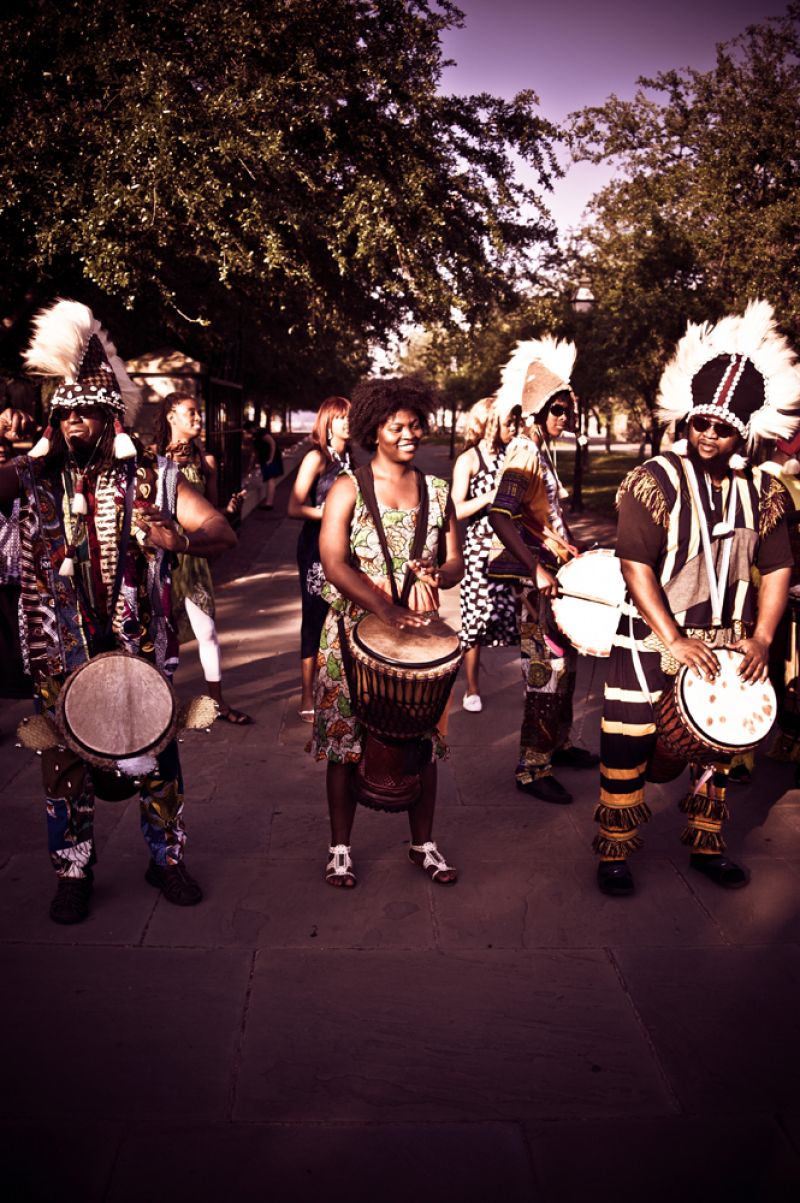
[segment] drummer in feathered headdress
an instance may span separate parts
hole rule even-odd
[[[516,778],[517,788],[547,802],[566,803],[573,797],[553,775],[553,767],[591,768],[598,763],[598,757],[569,743],[577,654],[553,623],[548,600],[556,590],[555,571],[574,551],[562,504],[566,496],[556,468],[555,441],[573,421],[575,401],[570,382],[576,354],[574,344],[549,337],[518,343],[502,372],[496,407],[501,421],[515,418],[519,433],[507,451],[502,475],[488,518],[503,547],[490,560],[488,576],[513,581],[520,596],[520,646],[526,691]]]
[[[67,675],[98,653],[116,649],[147,659],[167,675],[175,668],[177,645],[169,613],[169,553],[191,549],[193,555],[216,554],[236,541],[227,521],[182,479],[175,465],[139,450],[123,427],[134,421],[140,394],[128,377],[114,347],[89,308],[77,302],[60,300],[37,315],[25,362],[28,371],[57,379],[47,430],[29,456],[19,457],[0,469],[0,506],[6,510],[19,498],[24,653],[47,720]],[[87,916],[95,855],[92,828],[94,785],[90,768],[56,739],[42,750],[50,854],[59,885],[49,913],[55,922],[74,924]],[[152,856],[147,878],[172,902],[198,902],[202,893],[183,868],[182,784],[174,739],[141,779],[142,827]]]
[[[623,616],[612,652],[606,681],[601,740],[601,800],[595,816],[601,827],[594,846],[601,858],[597,880],[604,893],[623,894],[634,890],[627,855],[640,845],[636,827],[650,816],[644,797],[644,782],[657,740],[654,710],[682,665],[707,680],[715,680],[720,662],[710,649],[729,647],[740,653],[739,680],[750,684],[766,680],[769,648],[785,606],[792,561],[785,519],[790,500],[781,482],[748,462],[762,438],[791,438],[800,420],[800,376],[792,350],[777,329],[770,304],[759,301],[749,304],[743,316],[727,316],[715,325],[689,325],[663,375],[658,398],[658,417],[685,425],[687,441],[633,469],[619,489],[617,554],[635,611]],[[723,755],[712,771],[697,767],[691,792],[680,805],[688,820],[681,839],[691,850],[691,866],[722,887],[733,888],[747,884],[746,871],[726,858],[721,826],[727,814],[725,788],[728,766]],[[754,566],[762,577],[758,591],[752,581]],[[726,721],[735,721],[716,698]]]

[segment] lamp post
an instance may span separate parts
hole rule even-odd
[[[577,401],[578,407],[575,442],[575,458],[573,484],[573,493],[571,507],[574,512],[582,512],[582,493],[584,462],[584,448],[588,443],[586,432],[586,418],[582,398],[578,396]],[[570,301],[571,309],[580,322],[586,320],[593,310],[595,303],[595,298],[588,278],[583,278],[575,290]]]

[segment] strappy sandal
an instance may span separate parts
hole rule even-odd
[[[428,841],[421,845],[409,845],[409,858],[411,863],[422,869],[430,876],[432,881],[442,885],[454,885],[457,881],[457,870],[452,866],[448,865],[434,841]],[[413,853],[423,853],[423,859],[421,863],[414,859]],[[444,879],[439,876],[444,873],[456,873],[455,877]]]
[[[351,847],[340,844],[329,847],[330,859],[326,867],[325,882],[335,888],[342,888],[349,889],[355,887],[357,880],[353,870],[353,863],[350,853]]]

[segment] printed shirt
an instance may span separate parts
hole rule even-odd
[[[623,481],[618,494],[619,518],[616,557],[650,565],[660,581],[677,624],[683,627],[703,628],[712,626],[711,598],[697,512],[688,484],[683,457],[668,452],[637,467]],[[722,625],[729,626],[735,621],[755,623],[757,600],[751,569],[756,568],[762,575],[793,564],[784,516],[790,499],[778,481],[757,467],[735,472],[709,498],[702,471],[698,472],[698,484],[710,533],[727,512],[731,488],[738,490],[728,576],[722,613]],[[714,536],[711,543],[713,566],[719,572],[726,539]]]

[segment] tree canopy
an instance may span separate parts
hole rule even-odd
[[[689,320],[716,319],[725,312],[741,312],[750,298],[769,299],[788,333],[800,336],[800,261],[797,252],[800,229],[800,5],[792,2],[783,17],[749,27],[742,35],[718,47],[714,69],[674,71],[639,81],[637,96],[627,102],[612,95],[605,104],[573,115],[571,134],[576,157],[614,162],[619,174],[591,203],[591,220],[572,249],[572,279],[588,270],[598,303],[587,330],[594,369],[594,396],[613,396],[652,407],[662,367]]]
[[[252,371],[290,388],[295,378],[356,373],[364,366],[367,345],[409,320],[447,324],[455,312],[469,323],[527,274],[531,252],[554,233],[539,194],[516,182],[515,155],[532,163],[544,188],[555,171],[551,128],[538,116],[532,91],[508,101],[489,96],[440,96],[441,30],[463,18],[449,0],[124,0],[37,0],[11,6],[2,20],[4,48],[0,100],[4,137],[0,160],[0,242],[5,270],[0,281],[2,311],[13,312],[21,297],[67,291],[91,302],[134,351],[172,337],[197,355],[243,334]]]

